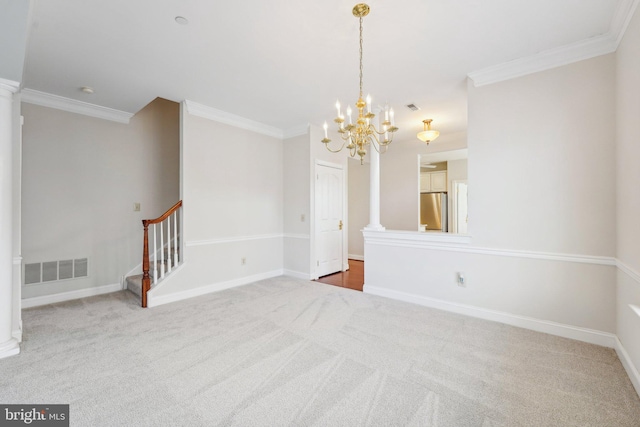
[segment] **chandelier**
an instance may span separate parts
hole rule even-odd
[[[378,128],[372,123],[375,115],[371,110],[371,96],[369,95],[363,100],[363,22],[363,17],[369,14],[370,8],[367,4],[361,3],[354,6],[352,12],[355,17],[359,18],[359,71],[359,97],[355,105],[357,109],[357,118],[353,121],[351,106],[347,107],[346,112],[348,123],[343,114],[339,100],[336,102],[337,116],[334,120],[338,127],[338,132],[343,142],[341,147],[335,150],[329,147],[328,128],[327,122],[324,123],[324,137],[321,141],[329,151],[336,153],[346,147],[349,151],[351,157],[359,156],[362,164],[367,153],[367,146],[372,145],[377,152],[384,152],[392,141],[394,133],[399,129],[394,124],[394,111],[386,104],[380,116]]]

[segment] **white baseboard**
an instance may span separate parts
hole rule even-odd
[[[0,359],[16,355],[20,353],[20,346],[18,342],[15,338],[11,338],[10,340],[4,343],[0,344]]]
[[[148,299],[147,301],[148,307],[153,307],[183,300],[223,290],[244,285],[258,281],[267,279],[283,275],[283,269],[277,270],[239,278],[224,282],[221,282],[203,286],[193,289],[172,293],[167,295],[155,296],[148,294]]]
[[[283,272],[284,275],[304,280],[311,280],[311,275],[308,273],[304,273],[296,271],[285,269]]]
[[[363,292],[402,301],[456,313],[498,322],[536,331],[612,348],[616,348],[617,338],[615,334],[544,320],[523,316],[462,304],[391,290],[372,286],[364,285]]]
[[[23,299],[22,304],[23,309],[71,300],[93,296],[120,291],[122,290],[122,284],[118,283],[91,288],[88,288],[67,292]]]
[[[352,254],[348,254],[348,259],[351,259],[359,261],[364,261],[364,256],[362,255]]]
[[[22,334],[23,336],[22,329],[22,321],[20,321],[18,327],[14,330],[12,331],[12,335],[18,342],[22,342]]]
[[[638,395],[640,396],[640,373],[637,368],[632,361],[630,357],[620,340],[616,337],[615,339],[616,343],[615,349],[618,356],[630,379]]]

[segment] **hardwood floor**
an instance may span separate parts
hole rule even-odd
[[[364,262],[355,260],[349,259],[349,270],[321,277],[316,281],[331,285],[338,286],[355,290],[362,291],[364,282]]]

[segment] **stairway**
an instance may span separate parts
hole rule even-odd
[[[169,274],[167,257],[168,255],[168,251],[166,248],[163,262],[159,260],[156,263],[150,262],[149,274],[152,280],[152,288],[154,287],[153,280],[154,266],[157,270],[158,284],[161,279],[162,270],[164,269],[165,277]],[[136,275],[128,276],[125,280],[127,289],[132,292],[139,297],[141,297],[142,282],[143,274],[138,274]],[[174,269],[178,266],[172,266],[172,269]],[[179,255],[179,250],[177,252]]]
[[[168,274],[183,262],[180,252],[180,234],[178,213],[182,219],[182,200],[180,200],[162,215],[158,218],[142,220],[143,230],[143,257],[142,264],[143,272],[148,268],[149,277],[145,279],[142,274],[126,277],[126,283],[127,289],[141,297],[141,307],[147,307],[147,293],[151,289]]]

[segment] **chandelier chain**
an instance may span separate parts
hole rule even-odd
[[[362,99],[363,95],[363,19],[361,16],[359,19],[360,26],[359,31],[360,36],[359,43],[360,71],[359,75],[360,87],[359,98]]]

